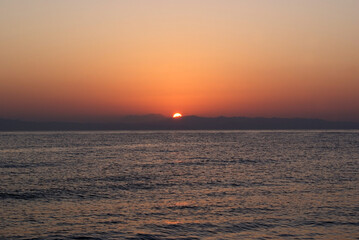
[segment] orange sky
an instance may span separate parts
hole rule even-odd
[[[66,120],[86,119],[86,117],[117,116],[129,114],[159,113],[168,116],[180,111],[185,115],[216,116],[312,117],[325,119],[359,121],[359,14],[359,1],[353,0],[334,1],[330,0],[292,0],[244,1],[186,0],[70,1],[29,1],[3,0],[0,5],[0,117],[7,118]]]

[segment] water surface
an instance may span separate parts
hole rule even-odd
[[[359,239],[359,131],[143,131],[133,132],[40,132],[0,133],[0,219],[0,238],[9,239],[216,239]]]

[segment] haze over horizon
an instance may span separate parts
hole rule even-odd
[[[352,0],[336,1],[329,0],[305,1],[294,0],[244,1],[185,0],[179,1],[154,0],[110,1],[28,1],[0,1],[0,118],[32,120],[48,120],[69,121],[89,118],[102,119],[115,116],[140,115],[155,113],[170,116],[175,112],[206,117],[223,116],[305,118],[359,122],[359,14],[359,1]]]

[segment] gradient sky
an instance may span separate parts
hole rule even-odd
[[[359,1],[355,0],[241,0],[177,0],[79,1],[68,0],[50,1],[29,1],[1,0],[0,5],[0,117],[28,119],[59,120],[75,120],[94,117],[157,113],[169,116],[178,111],[186,115],[215,116],[223,115],[228,116],[303,117],[359,121]]]

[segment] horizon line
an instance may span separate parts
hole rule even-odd
[[[127,117],[139,117],[156,116],[160,116],[166,119],[173,119],[172,115],[167,115],[156,113],[150,113],[146,114],[132,114],[124,115],[92,116],[78,117],[77,121],[75,116],[73,120],[67,120],[59,118],[60,119],[50,119],[22,118],[18,118],[4,117],[0,116],[0,120],[20,121],[24,122],[51,123],[85,123],[83,124],[90,123],[113,123],[116,121],[123,120]],[[290,117],[272,116],[268,117],[262,116],[255,116],[255,117],[239,115],[235,116],[222,115],[212,116],[204,116],[192,114],[188,115],[182,114],[182,118],[194,117],[201,118],[211,119],[222,118],[236,118],[259,119],[282,119],[295,120],[293,119],[302,120],[317,120],[329,122],[355,123],[359,123],[359,120],[334,120],[322,118],[312,117],[306,117],[300,116]],[[88,121],[84,120],[87,119]]]

